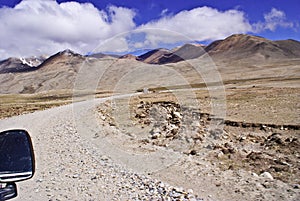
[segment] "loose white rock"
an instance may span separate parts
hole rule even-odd
[[[263,172],[260,176],[260,177],[267,178],[271,180],[273,180],[274,179],[272,175],[268,172]]]

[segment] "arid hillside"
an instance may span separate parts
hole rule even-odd
[[[203,79],[208,73],[213,68],[220,72],[222,77],[222,81],[234,83],[234,80],[263,79],[270,79],[273,83],[276,79],[287,80],[284,83],[296,82],[299,77],[300,53],[300,43],[294,40],[276,41],[271,41],[260,37],[238,34],[240,35],[233,35],[221,41],[216,41],[205,47],[199,45],[187,44],[174,50],[156,49],[138,57],[132,56],[125,56],[118,58],[114,56],[101,54],[89,56],[83,56],[68,50],[63,51],[43,60],[28,61],[10,58],[1,62],[0,85],[0,93],[5,94],[32,93],[43,92],[54,90],[73,90],[83,82],[87,82],[83,86],[79,86],[80,90],[113,90],[113,86],[120,81],[118,80],[126,75],[128,79],[132,79],[136,86],[128,86],[128,90],[135,91],[144,88],[154,88],[160,86],[169,87],[173,85],[197,85],[208,81]],[[164,80],[165,84],[161,83],[145,82],[155,77],[159,80]],[[174,81],[169,78],[180,75],[184,78],[184,81]],[[78,81],[84,76],[77,76],[83,72],[87,77],[85,81]],[[86,87],[93,84],[93,89]],[[136,69],[143,69],[142,73]],[[94,84],[95,80],[98,80],[98,84]]]

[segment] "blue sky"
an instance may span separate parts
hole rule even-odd
[[[259,1],[251,0],[159,0],[78,0],[74,1],[62,0],[0,0],[0,36],[2,40],[0,44],[0,59],[11,56],[27,56],[45,54],[51,54],[63,49],[69,48],[83,54],[90,52],[116,52],[121,53],[150,48],[165,47],[171,48],[179,44],[196,41],[202,43],[208,43],[214,40],[221,39],[235,33],[244,33],[258,35],[272,40],[293,39],[300,41],[300,0],[263,0]]]

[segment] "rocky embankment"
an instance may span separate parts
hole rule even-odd
[[[300,167],[299,160],[300,158],[299,125],[286,125],[264,124],[253,122],[238,122],[230,120],[216,120],[222,124],[222,129],[212,129],[211,124],[215,119],[208,114],[189,108],[184,108],[172,101],[152,101],[154,102],[141,101],[132,107],[131,118],[133,122],[133,126],[139,127],[139,132],[145,132],[144,138],[136,140],[136,143],[152,145],[166,148],[182,154],[188,160],[192,159],[194,165],[187,165],[189,162],[185,160],[181,163],[190,169],[184,169],[184,173],[185,177],[190,177],[200,181],[205,180],[200,175],[204,177],[210,175],[215,175],[215,181],[211,182],[216,187],[225,189],[240,196],[232,198],[234,201],[248,195],[249,200],[258,199],[263,200],[267,199],[296,200],[300,195],[300,176],[299,171]],[[109,104],[103,104],[98,109],[103,120],[111,126],[118,128],[118,121],[116,121],[113,111]],[[201,173],[193,173],[192,169],[198,166],[194,164],[200,164],[204,161],[209,162],[205,166]],[[190,186],[186,181],[182,181],[186,186]],[[224,198],[220,200],[229,200]],[[206,171],[210,172],[205,175]],[[175,177],[172,181],[176,181]],[[194,181],[190,183],[198,183]]]

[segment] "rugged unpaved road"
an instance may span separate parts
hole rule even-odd
[[[15,200],[148,200],[152,197],[155,201],[160,197],[164,197],[169,200],[174,200],[180,197],[192,200],[199,200],[192,195],[192,190],[185,191],[181,188],[174,188],[166,184],[138,173],[127,170],[131,168],[145,173],[147,167],[156,168],[155,165],[162,165],[158,162],[153,163],[145,161],[142,154],[136,158],[128,157],[128,153],[123,151],[113,150],[109,143],[103,144],[103,138],[99,137],[102,128],[97,126],[94,121],[96,120],[94,110],[95,104],[107,99],[97,99],[99,100],[86,101],[20,116],[2,120],[0,122],[0,130],[22,128],[27,130],[31,135],[34,146],[36,161],[36,172],[33,178],[30,180],[18,183],[19,197]],[[126,169],[112,161],[109,157],[125,161],[122,165],[134,164]],[[101,139],[93,143],[91,139]],[[106,152],[111,157],[106,156]]]
[[[36,173],[32,179],[18,183],[19,196],[15,200],[126,200],[206,200],[211,201],[228,200],[299,200],[300,193],[299,188],[295,188],[279,180],[262,177],[241,169],[225,171],[217,168],[216,161],[212,163],[203,156],[193,156],[184,154],[165,148],[140,144],[131,136],[129,128],[122,127],[126,130],[119,130],[115,126],[106,124],[95,114],[96,106],[108,99],[92,99],[85,101],[24,115],[14,117],[0,121],[0,130],[23,128],[31,134],[34,146],[36,158]]]

